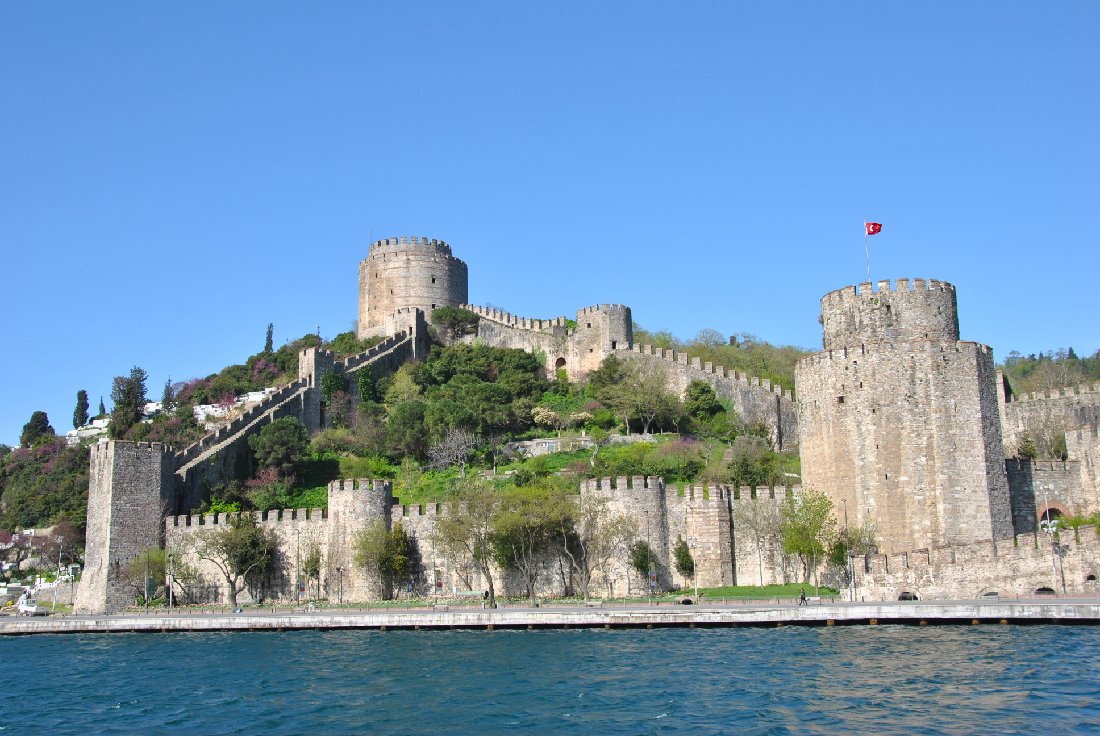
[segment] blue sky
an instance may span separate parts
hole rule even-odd
[[[1100,5],[1094,2],[882,3],[634,3],[7,3],[0,7],[0,232],[4,256],[0,306],[7,317],[5,374],[0,391],[0,442],[13,443],[33,410],[44,409],[59,432],[68,429],[78,389],[109,397],[111,378],[143,366],[154,398],[164,381],[204,376],[261,349],[266,325],[273,321],[278,345],[319,328],[327,338],[349,329],[356,315],[356,268],[374,238],[419,234],[446,240],[469,265],[471,301],[547,318],[598,302],[628,303],[640,325],[688,337],[704,327],[808,347],[820,345],[818,313],[821,294],[865,279],[862,220],[884,223],[872,244],[872,278],[935,277],[957,284],[963,337],[992,345],[997,356],[1071,346],[1081,355],[1100,349],[1096,310],[1100,137],[1096,76]]]

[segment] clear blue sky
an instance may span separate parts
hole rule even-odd
[[[752,333],[775,343],[819,346],[818,303],[824,292],[864,280],[863,219],[885,223],[872,245],[872,278],[931,277],[958,285],[963,337],[992,345],[997,356],[1072,346],[1082,355],[1100,348],[1096,303],[1100,145],[1097,73],[1100,2],[645,3],[635,2],[476,3],[7,3],[0,7],[0,234],[3,247],[4,374],[0,391],[0,442],[14,443],[33,410],[44,409],[59,432],[70,428],[77,389],[109,397],[111,378],[143,366],[155,399],[164,381],[207,375],[262,348],[266,324],[274,322],[277,344],[320,328],[326,338],[349,329],[356,316],[356,269],[372,238],[417,234],[445,239],[470,266],[470,298],[528,316],[556,316],[596,302],[625,302],[641,325],[687,337],[703,328]]]

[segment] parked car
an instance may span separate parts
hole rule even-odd
[[[17,603],[17,610],[20,616],[24,616],[47,615],[47,609],[38,606],[37,599],[31,597],[25,592],[19,599]]]

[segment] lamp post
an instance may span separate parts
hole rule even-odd
[[[343,566],[337,566],[336,571],[338,575],[338,603],[342,604],[342,580]]]
[[[55,580],[53,595],[53,600],[51,606],[51,612],[55,610],[56,608],[57,587],[61,571],[61,560],[63,548],[64,537],[62,536],[58,538],[59,542],[59,549],[57,571],[57,576]]]
[[[1049,511],[1045,511],[1040,523],[1040,527],[1042,531],[1049,535],[1051,544],[1052,566],[1052,575],[1054,579],[1056,588],[1058,577],[1056,563],[1056,544],[1055,537],[1058,527],[1058,520],[1049,517]],[[1066,590],[1063,589],[1063,595]]]
[[[174,555],[170,552],[167,556],[168,566],[168,603],[169,613],[171,613],[173,608],[173,597],[174,575]]]
[[[851,547],[851,541],[849,532],[847,508],[847,499],[842,499],[844,514],[844,525],[845,543],[847,547],[847,572],[850,602],[854,602],[854,558]]]
[[[689,547],[691,551],[692,567],[692,572],[695,594],[697,600],[699,595],[697,574],[696,549],[696,542],[694,532],[695,523],[693,506],[689,503],[688,507],[690,522]]]
[[[644,511],[646,515],[646,519],[647,535],[646,539],[647,563],[647,586],[649,602],[650,607],[653,603],[654,583],[655,571],[653,566],[651,542],[650,541],[650,512],[647,507]]]
[[[296,557],[295,580],[295,593],[296,605],[300,605],[300,594],[301,590],[300,579],[300,528],[296,528]]]

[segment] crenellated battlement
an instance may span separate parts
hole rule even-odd
[[[582,308],[577,311],[578,319],[582,317],[595,315],[603,313],[612,314],[621,313],[625,311],[629,311],[629,307],[619,304],[600,304]]]
[[[1006,403],[1018,403],[1044,401],[1078,397],[1095,397],[1100,394],[1100,382],[1090,384],[1081,384],[1075,387],[1053,388],[1046,392],[1030,393],[1014,395],[1007,398]]]
[[[368,251],[368,257],[384,252],[415,251],[426,253],[434,252],[440,255],[452,256],[451,246],[444,241],[433,238],[413,236],[396,237],[380,239],[373,242]]]
[[[520,330],[526,330],[534,332],[545,332],[552,331],[556,328],[567,328],[567,318],[563,316],[549,319],[521,317],[499,309],[467,304],[463,304],[459,307],[476,314],[481,318]]]
[[[388,480],[368,479],[338,479],[331,481],[328,485],[328,494],[359,492],[379,494],[392,496],[392,481]]]
[[[879,281],[876,288],[869,282],[832,291],[821,298],[821,319],[826,349],[868,342],[926,340],[956,342],[959,338],[956,289],[952,284],[934,279],[903,279],[892,283],[888,280]]]
[[[720,366],[714,366],[711,361],[703,362],[699,357],[690,357],[687,353],[671,349],[656,348],[648,345],[635,345],[628,351],[636,354],[649,355],[662,359],[670,363],[678,364],[700,373],[739,383],[747,387],[759,388],[789,401],[792,401],[792,392],[783,390],[780,385],[772,383],[770,379],[763,379]]]

